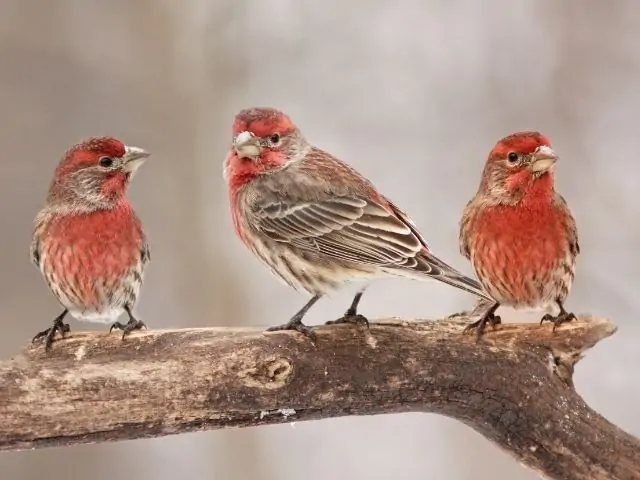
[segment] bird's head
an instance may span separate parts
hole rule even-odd
[[[286,114],[272,108],[250,108],[240,111],[235,117],[232,129],[232,144],[224,165],[224,175],[230,185],[237,188],[248,182],[254,177],[270,171],[280,169],[291,163],[301,159],[306,155],[310,147],[298,129]]]
[[[62,204],[67,207],[87,210],[108,208],[124,197],[128,183],[137,170],[150,154],[141,148],[126,145],[119,140],[111,137],[93,137],[71,147],[64,155],[55,171],[49,193],[48,202],[55,204]]]
[[[512,134],[499,140],[489,154],[484,170],[480,189],[486,194],[502,198],[506,200],[517,201],[533,189],[551,192],[553,188],[554,167],[558,159],[557,155],[551,147],[549,140],[543,134],[533,131]]]

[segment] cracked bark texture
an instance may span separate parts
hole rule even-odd
[[[263,333],[254,329],[218,328],[143,332],[121,342],[118,335],[79,333],[57,343],[49,354],[32,345],[14,359],[0,363],[0,384],[9,386],[0,392],[0,450],[12,450],[142,438],[229,427],[244,427],[354,415],[370,415],[404,412],[432,412],[448,416],[465,423],[533,469],[551,479],[640,479],[640,442],[589,408],[572,386],[573,368],[586,350],[616,331],[614,325],[605,319],[585,316],[551,334],[551,327],[528,324],[505,324],[488,333],[479,344],[474,337],[460,335],[466,319],[424,322],[385,320],[371,324],[370,330],[349,326],[319,327],[317,348],[296,333]]]

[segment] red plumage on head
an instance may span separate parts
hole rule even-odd
[[[515,152],[521,154],[532,154],[539,146],[551,146],[548,138],[539,132],[535,131],[527,131],[523,132],[518,132],[503,138],[496,143],[489,156],[491,158],[504,158],[511,152]]]
[[[264,138],[276,134],[283,138],[290,136],[296,132],[296,126],[288,116],[282,112],[273,108],[263,107],[255,107],[242,110],[236,114],[232,128],[232,134],[234,138],[242,132],[249,132],[258,138]],[[235,150],[231,148],[225,163],[226,178],[231,192],[236,191],[257,176],[273,168],[277,168],[287,162],[290,154],[283,145],[262,149],[259,158],[259,162],[239,158]]]
[[[532,183],[534,173],[523,164],[517,163],[513,165],[507,165],[505,160],[511,152],[523,156],[528,156],[534,153],[541,146],[551,147],[549,139],[539,131],[525,131],[515,133],[500,139],[489,153],[483,173],[480,188],[482,192],[496,186],[500,187],[506,187],[508,191],[514,192],[528,190],[530,194],[534,184],[537,191],[548,195],[553,189],[553,172],[547,172],[534,183]]]
[[[101,157],[105,156],[118,158],[125,155],[125,147],[124,143],[117,139],[112,137],[92,137],[74,145],[66,151],[54,174],[54,178],[58,179],[80,168],[96,164]]]
[[[282,112],[272,108],[261,107],[257,108],[251,108],[240,111],[236,116],[233,125],[233,135],[235,136],[244,131],[248,131],[258,137],[264,137],[274,133],[285,135],[295,130],[295,126],[288,116]]]

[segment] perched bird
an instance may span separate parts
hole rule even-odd
[[[547,138],[539,132],[519,132],[499,140],[488,156],[477,193],[464,210],[460,224],[460,251],[471,263],[477,276],[485,289],[494,300],[478,321],[468,326],[467,330],[476,328],[478,336],[482,335],[487,321],[493,325],[501,321],[494,313],[500,305],[523,309],[560,310],[556,317],[546,312],[540,323],[550,320],[555,326],[575,319],[575,314],[566,312],[564,305],[574,278],[576,258],[580,251],[575,220],[565,200],[554,188],[554,168],[558,159]]]
[[[132,312],[143,280],[143,272],[150,259],[150,253],[141,224],[125,195],[129,182],[149,153],[140,148],[127,146],[117,139],[108,136],[88,139],[72,147],[66,152],[55,171],[45,205],[36,217],[30,252],[31,259],[40,270],[47,284],[64,309],[54,320],[52,326],[36,335],[33,341],[44,339],[46,351],[50,348],[57,331],[63,336],[71,328],[62,321],[68,312],[78,320],[105,323],[115,321],[110,330],[121,329],[124,336],[133,330],[142,328],[145,324],[134,317]],[[124,311],[130,320],[124,325],[114,320]]]
[[[233,125],[233,143],[224,163],[224,173],[227,183],[233,223],[237,234],[244,244],[282,280],[293,288],[311,293],[312,299],[285,324],[271,328],[267,331],[295,330],[314,338],[313,330],[302,323],[303,315],[324,295],[351,281],[397,276],[423,280],[433,278],[479,296],[489,298],[477,281],[466,277],[433,255],[411,219],[349,165],[307,142],[300,131],[284,113],[270,108],[252,108],[239,111]],[[356,312],[366,285],[355,296],[351,305],[340,319],[326,323],[358,323],[368,325],[367,319]]]

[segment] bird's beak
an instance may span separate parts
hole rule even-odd
[[[258,138],[254,136],[251,132],[243,131],[234,138],[233,147],[239,158],[254,158],[259,156],[261,152],[261,147]]]
[[[550,147],[546,146],[540,146],[534,151],[533,158],[532,162],[530,167],[533,172],[545,172],[549,170],[554,166],[558,159],[557,155]]]
[[[142,165],[151,154],[145,150],[141,148],[132,146],[125,146],[125,154],[123,157],[123,169],[128,172],[131,177],[136,173],[137,169]]]

